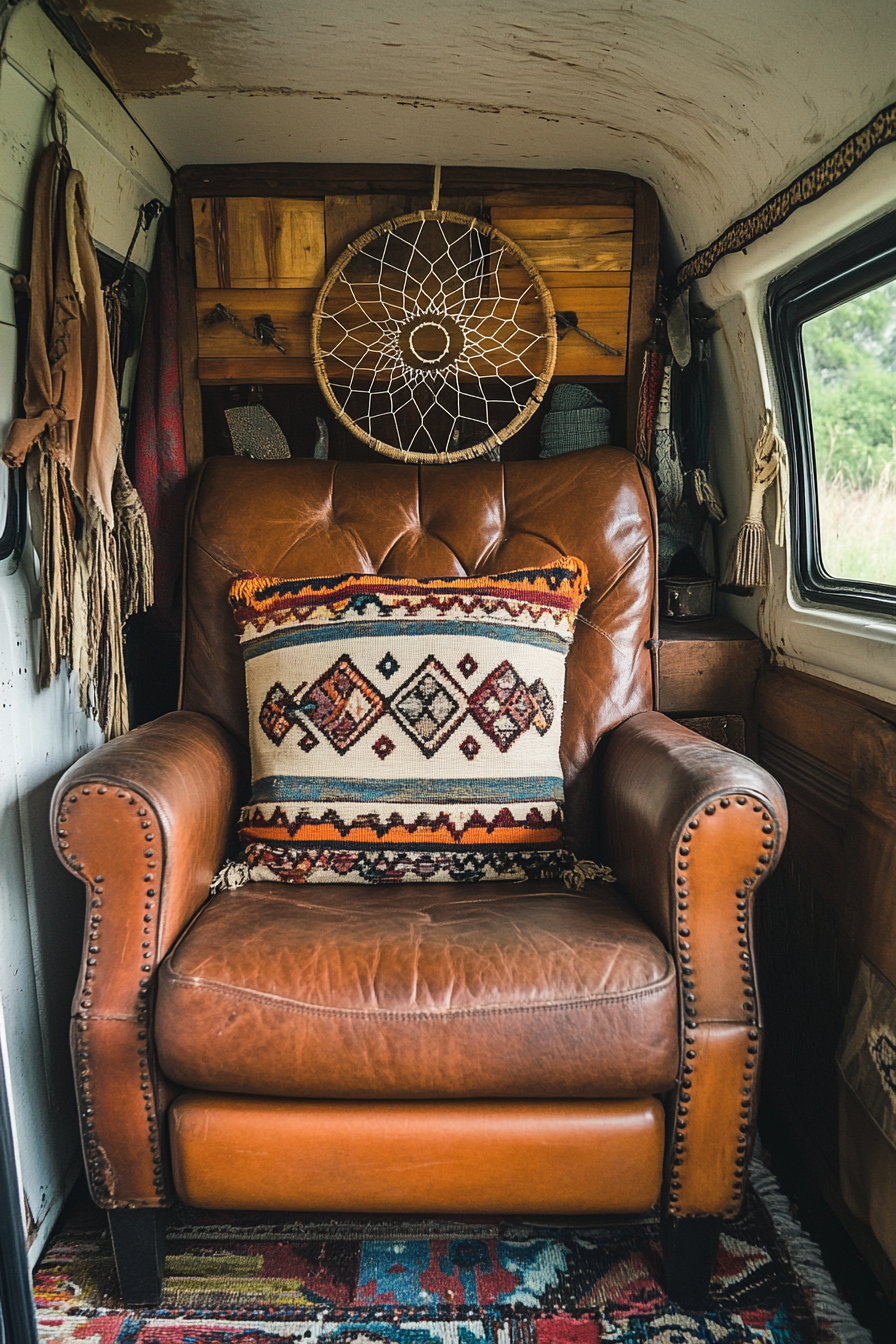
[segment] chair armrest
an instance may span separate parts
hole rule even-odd
[[[230,735],[214,721],[196,713],[176,712],[106,743],[77,761],[59,781],[52,804],[53,842],[60,860],[84,882],[89,896],[81,977],[72,1010],[72,1046],[86,1164],[93,1197],[103,1207],[159,1205],[168,1201],[170,1188],[161,1122],[171,1089],[156,1068],[152,1039],[155,976],[158,964],[208,895],[210,881],[222,862],[232,829],[237,798],[237,747]]]
[[[672,950],[678,922],[677,897],[685,886],[701,904],[700,917],[709,913],[703,905],[723,899],[731,886],[746,886],[748,898],[777,864],[786,834],[787,808],[782,788],[766,770],[753,761],[699,735],[659,713],[648,711],[631,717],[605,736],[605,750],[599,772],[598,789],[608,862],[655,932]],[[709,868],[716,880],[696,896],[694,879]],[[684,842],[683,834],[694,817],[696,833]],[[685,856],[676,852],[683,843],[691,850]]]
[[[761,766],[652,711],[634,716],[608,734],[600,766],[599,795],[607,859],[629,897],[675,957],[679,972],[682,1039],[682,1060],[667,1167],[667,1207],[671,1214],[734,1214],[739,1207],[752,1129],[761,1027],[753,958],[752,915],[756,890],[777,863],[786,836],[787,813],[783,790]]]

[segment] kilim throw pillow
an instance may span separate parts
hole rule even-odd
[[[240,817],[245,881],[374,883],[555,877],[570,863],[563,846],[563,785],[559,752],[566,658],[578,610],[587,589],[587,570],[579,559],[564,557],[549,566],[491,576],[424,579],[353,574],[289,581],[243,574],[229,590],[246,666],[254,792]]]

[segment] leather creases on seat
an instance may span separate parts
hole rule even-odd
[[[678,1064],[677,984],[672,958],[636,912],[607,885],[577,895],[551,883],[431,884],[364,889],[259,883],[221,894],[211,901],[160,969],[155,1037],[161,1066],[173,1081],[199,1089],[287,1097],[346,1098],[444,1098],[489,1097],[624,1098],[661,1092],[673,1084]]]

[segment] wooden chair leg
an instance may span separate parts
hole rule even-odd
[[[661,1236],[666,1275],[667,1290],[670,1297],[680,1305],[692,1310],[703,1310],[706,1304],[711,1277],[715,1262],[722,1222],[718,1217],[672,1217],[667,1214],[661,1219]]]
[[[164,1277],[165,1235],[165,1210],[160,1208],[108,1209],[108,1220],[122,1299],[125,1306],[156,1305],[161,1301]]]

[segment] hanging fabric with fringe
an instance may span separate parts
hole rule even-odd
[[[654,335],[645,347],[638,401],[636,437],[636,456],[645,463],[650,461],[653,433],[663,377],[663,354],[659,333],[662,322],[655,322]]]
[[[152,602],[152,551],[145,514],[122,465],[120,422],[98,264],[92,239],[84,178],[73,169],[65,145],[53,141],[45,151],[40,164],[35,196],[30,279],[31,313],[24,394],[25,417],[12,423],[2,457],[11,468],[27,463],[35,543],[40,550],[42,627],[41,685],[47,687],[66,661],[78,677],[82,709],[96,717],[108,738],[128,731],[122,633],[122,620]]]
[[[180,631],[178,604],[188,475],[177,336],[176,254],[171,212],[165,213],[159,223],[135,387],[133,408],[134,480],[149,521],[153,544],[155,602],[151,618],[156,626],[172,631]]]
[[[664,363],[653,433],[652,454],[652,463],[660,517],[665,513],[677,513],[682,501],[684,483],[677,436],[673,427],[672,412],[672,374],[673,362],[670,355]]]
[[[751,496],[747,516],[740,529],[730,556],[723,587],[738,594],[751,595],[754,589],[767,586],[770,578],[769,542],[763,517],[763,502],[766,491],[777,480],[778,491],[775,541],[780,547],[784,542],[784,519],[787,495],[788,472],[786,447],[777,427],[774,411],[766,408],[764,423],[753,452]]]

